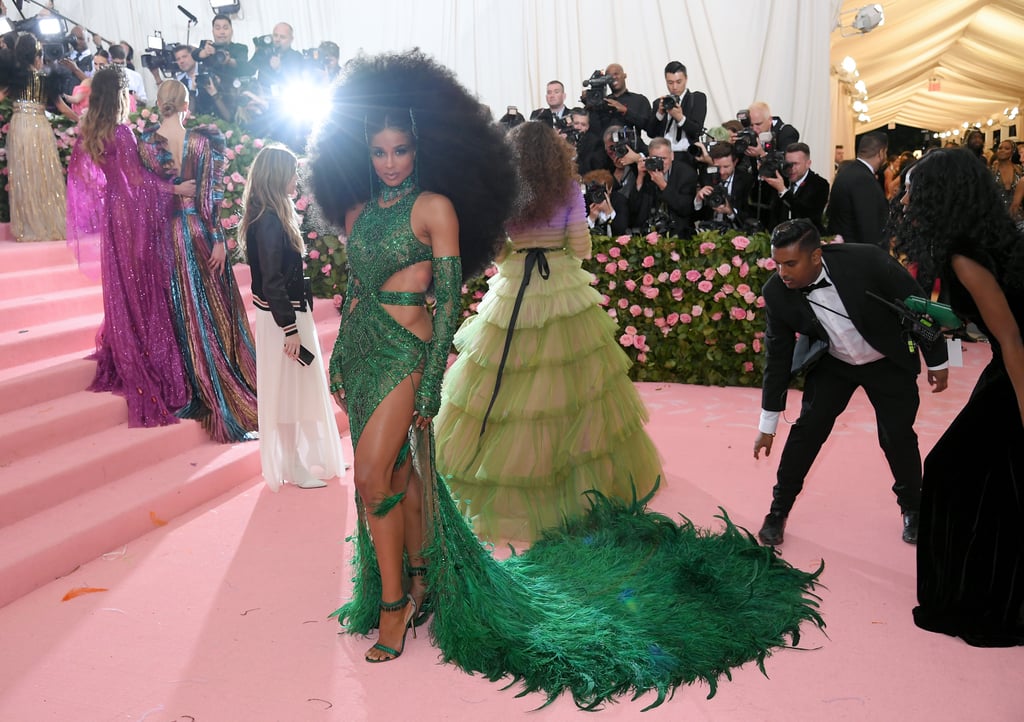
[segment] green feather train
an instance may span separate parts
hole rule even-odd
[[[648,708],[662,704],[679,686],[703,680],[714,694],[720,677],[753,659],[764,672],[764,660],[775,647],[799,644],[799,627],[805,620],[824,628],[814,589],[822,567],[809,574],[795,568],[730,521],[723,509],[724,532],[716,533],[645,510],[650,496],[627,503],[592,492],[589,512],[548,531],[527,551],[503,561],[495,560],[461,515],[443,480],[432,472],[431,439],[414,451],[422,476],[436,481],[425,495],[425,512],[431,534],[425,556],[428,560],[427,585],[433,600],[432,636],[443,657],[468,672],[521,685],[520,696],[540,691],[549,703],[566,691],[580,708],[591,710],[626,694],[634,698],[653,690],[657,697]],[[376,625],[380,585],[372,548],[361,518],[356,547],[353,599],[334,613],[349,633],[366,634]]]

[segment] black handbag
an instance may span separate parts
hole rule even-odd
[[[830,346],[827,338],[821,339],[802,334],[797,339],[794,349],[791,366],[791,378],[805,374],[813,368],[829,350]]]

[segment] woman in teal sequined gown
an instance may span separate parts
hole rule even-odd
[[[310,144],[313,190],[326,218],[348,229],[349,283],[331,370],[331,385],[350,413],[358,515],[351,599],[334,613],[349,634],[379,633],[366,661],[389,661],[403,652],[407,625],[430,619],[430,633],[444,660],[493,680],[521,682],[525,692],[540,691],[550,700],[567,691],[582,708],[593,708],[622,695],[654,692],[653,706],[662,703],[677,686],[702,679],[712,687],[732,667],[754,659],[762,663],[773,647],[796,641],[803,621],[823,625],[812,590],[818,573],[796,570],[723,517],[725,533],[712,533],[645,510],[647,497],[628,503],[594,495],[592,510],[547,532],[525,553],[500,562],[478,541],[434,467],[432,420],[440,404],[440,384],[459,314],[460,280],[479,273],[500,245],[516,182],[509,152],[489,116],[449,72],[418,52],[352,60],[333,92],[334,113]],[[431,290],[435,300],[431,314],[422,303]]]

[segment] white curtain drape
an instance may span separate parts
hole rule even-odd
[[[688,66],[689,88],[707,93],[709,101],[708,126],[719,124],[758,99],[769,103],[774,113],[799,129],[823,173],[831,167],[831,106],[829,92],[829,36],[841,0],[735,0],[727,3],[708,0],[514,0],[381,0],[365,3],[313,0],[287,4],[277,0],[241,0],[242,10],[233,21],[235,41],[250,44],[254,36],[270,33],[274,24],[285,20],[295,27],[295,49],[313,48],[326,39],[339,43],[343,58],[365,52],[398,51],[417,46],[454,70],[458,78],[500,117],[508,104],[524,111],[543,106],[546,81],[559,78],[566,86],[569,104],[575,104],[584,78],[616,61],[626,69],[628,89],[653,98],[665,93],[663,67],[675,59]],[[197,0],[183,0],[182,5],[200,19],[187,37],[187,20],[174,3],[151,0],[57,0],[57,10],[108,38],[129,41],[140,54],[153,30],[160,30],[169,43],[210,38],[211,4]],[[36,7],[25,4],[26,14]]]

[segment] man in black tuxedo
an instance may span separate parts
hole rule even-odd
[[[686,163],[675,163],[670,143],[664,138],[654,138],[648,148],[648,157],[637,162],[636,192],[629,197],[629,206],[631,225],[643,229],[660,217],[664,224],[651,230],[681,238],[691,238],[694,232],[693,219],[693,206],[698,180],[696,171]]]
[[[785,181],[778,171],[773,177],[766,178],[765,182],[778,194],[774,202],[772,228],[784,221],[799,218],[808,218],[820,232],[824,232],[822,217],[829,195],[829,182],[811,169],[810,150],[806,143],[798,142],[789,145],[785,150]]]
[[[876,131],[867,134],[861,139],[856,160],[841,166],[834,180],[828,204],[828,233],[842,236],[845,243],[864,243],[878,246],[887,250],[889,246],[889,239],[883,237],[883,230],[889,215],[889,204],[875,174],[887,159],[887,136],[884,132]]]
[[[704,93],[687,89],[688,77],[686,67],[678,61],[672,61],[665,66],[664,73],[668,94],[654,100],[652,107],[652,116],[646,130],[649,138],[664,137],[669,141],[676,161],[696,165],[689,148],[698,141],[703,130],[707,112],[707,98]]]
[[[715,224],[710,228],[747,229],[750,220],[747,202],[754,179],[752,175],[739,169],[734,147],[731,143],[722,141],[714,144],[708,152],[712,163],[708,170],[708,182],[697,190],[694,200],[694,209],[696,213],[696,220]],[[720,189],[725,202],[717,205],[713,204],[713,194],[716,188]]]
[[[774,202],[774,194],[771,187],[760,178],[760,167],[769,153],[780,151],[799,141],[799,131],[792,125],[784,122],[780,117],[772,115],[771,107],[765,102],[757,101],[750,105],[747,111],[751,128],[757,135],[758,143],[749,145],[744,154],[758,164],[758,176],[752,189],[750,199],[751,211],[765,227],[771,227]]]
[[[758,534],[763,544],[782,544],[787,518],[811,465],[856,388],[862,387],[875,410],[879,441],[895,480],[893,487],[903,514],[903,540],[909,544],[917,541],[922,466],[917,437],[913,427],[919,403],[917,379],[921,367],[917,347],[889,308],[867,295],[869,291],[889,301],[923,293],[919,285],[896,260],[875,246],[843,244],[821,245],[818,230],[805,218],[782,222],[772,234],[772,257],[778,268],[763,287],[767,324],[765,340],[766,353],[761,416],[753,451],[756,459],[762,449],[770,456],[779,415],[785,408],[797,334],[812,340],[828,340],[829,350],[806,374],[800,415],[790,430],[781,456],[771,507]],[[946,389],[948,378],[946,345],[941,341],[922,351],[928,366],[928,380],[936,393]]]
[[[546,99],[547,107],[534,110],[530,115],[529,120],[541,120],[554,126],[557,122],[562,120],[570,111],[565,105],[565,93],[564,84],[557,80],[547,82],[546,91]]]

